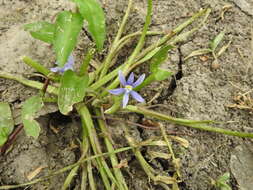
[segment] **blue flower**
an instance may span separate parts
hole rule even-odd
[[[67,70],[73,70],[74,60],[74,58],[72,54],[70,54],[70,56],[68,58],[67,63],[63,66],[65,67],[55,67],[50,69],[51,72],[60,72],[58,73],[62,74]],[[58,64],[57,61],[55,64],[59,65]]]
[[[121,70],[118,74],[120,82],[123,87],[124,88],[120,88],[109,90],[110,93],[114,95],[119,95],[124,94],[122,104],[123,104],[123,108],[125,108],[129,100],[129,95],[130,95],[136,100],[139,102],[145,102],[145,101],[141,96],[140,94],[139,94],[135,91],[133,89],[138,86],[143,82],[145,78],[145,74],[142,74],[134,83],[134,73],[132,72],[127,80],[127,82]]]

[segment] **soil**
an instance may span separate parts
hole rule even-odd
[[[153,18],[151,26],[153,30],[171,30],[201,8],[211,7],[212,12],[204,27],[183,43],[177,44],[177,48],[169,54],[171,59],[163,66],[179,73],[174,80],[167,80],[160,83],[153,84],[141,92],[148,102],[157,92],[161,83],[162,91],[159,98],[154,101],[155,110],[173,116],[198,120],[213,120],[223,122],[220,126],[228,129],[253,132],[253,122],[251,110],[228,107],[236,103],[234,98],[253,89],[252,23],[253,13],[253,2],[249,0],[158,0],[154,1]],[[231,177],[228,183],[234,190],[251,190],[253,183],[251,178],[253,170],[252,168],[253,152],[251,140],[232,137],[190,129],[180,126],[163,123],[166,128],[182,133],[181,137],[187,140],[190,144],[189,148],[183,148],[175,144],[176,156],[181,159],[182,182],[178,185],[181,190],[210,190],[215,188],[211,183],[211,179],[215,180],[226,172],[230,173]],[[11,149],[5,155],[0,157],[0,185],[9,184],[20,184],[28,181],[27,175],[40,167],[44,167],[37,177],[43,176],[63,167],[76,162],[80,156],[78,149],[73,145],[79,137],[80,122],[78,118],[61,116],[54,105],[48,105],[38,119],[41,125],[42,131],[38,140],[27,137],[23,131],[18,137]],[[55,59],[53,51],[49,46],[31,38],[29,34],[22,29],[24,24],[41,20],[52,21],[58,11],[73,9],[73,3],[63,0],[0,0],[0,70],[15,74],[19,74],[29,78],[34,77],[34,71],[21,62],[21,56],[29,56],[35,60],[49,67],[53,66]],[[10,102],[13,110],[19,110],[23,101],[35,93],[37,91],[10,80],[0,79],[0,101]],[[157,190],[162,188],[151,183],[130,151],[121,155],[128,160],[129,167],[124,169],[129,187],[134,190],[147,189]],[[127,4],[127,0],[102,0],[102,4],[107,16],[108,35],[107,48],[116,31]],[[208,47],[210,40],[223,30],[227,31],[221,47],[231,41],[231,45],[218,59],[218,63],[214,65],[212,55],[194,57],[184,61],[185,57],[195,50]],[[135,8],[126,27],[126,33],[137,31],[143,26],[145,15],[145,0],[135,1]],[[37,190],[59,190],[67,174],[63,174],[43,183],[33,185],[28,189]],[[116,123],[110,123],[111,136],[118,147],[127,146],[122,129]],[[156,136],[161,136],[160,132],[134,128],[131,131],[137,141],[143,141]],[[74,53],[78,63],[81,59],[87,47],[93,44],[83,32],[80,38],[80,43]],[[170,172],[170,163],[163,159],[154,159],[150,163],[159,172]],[[124,60],[135,44],[129,44],[120,55],[119,60]],[[77,175],[71,189],[79,189],[80,180]],[[141,117],[135,114],[129,114],[128,119],[132,121],[138,121]],[[148,148],[142,149],[146,159],[150,159]],[[224,18],[220,16],[225,7],[230,7],[224,14]],[[155,41],[157,37],[149,38],[148,43]]]

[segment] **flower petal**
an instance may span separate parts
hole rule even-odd
[[[74,65],[74,57],[71,53],[70,56],[68,58],[67,63],[71,65]]]
[[[114,95],[119,95],[123,93],[124,93],[125,89],[123,88],[119,88],[115,89],[109,90],[109,94],[110,93]]]
[[[120,82],[123,86],[127,85],[125,77],[123,74],[124,73],[120,70],[119,70],[118,74]]]
[[[49,71],[54,72],[58,72],[60,68],[58,67],[54,67],[49,69],[51,70]]]
[[[71,54],[68,59],[67,63],[64,65],[63,69],[64,71],[69,70],[73,70],[74,60],[74,58],[72,54]]]
[[[123,106],[124,109],[127,105],[129,100],[129,93],[125,93],[123,97],[123,102],[122,100]]]
[[[145,78],[145,74],[143,74],[133,83],[132,87],[133,85],[134,88],[138,86],[143,82]]]
[[[145,101],[140,94],[134,91],[131,91],[130,93],[133,98],[137,101],[143,103],[141,102],[145,102]]]
[[[134,81],[134,74],[135,73],[131,72],[130,76],[129,76],[127,81],[127,85],[132,85]]]
[[[74,58],[72,54],[69,55],[71,56],[69,56],[67,61],[65,65],[63,66],[65,67],[55,67],[50,69],[51,72],[58,72],[62,74],[66,71],[69,70],[73,70],[74,60]],[[57,65],[58,65],[58,62],[54,63]]]
[[[67,64],[62,68],[64,73],[65,71],[69,70],[73,70],[71,71],[75,70],[73,69],[73,65],[69,65]]]

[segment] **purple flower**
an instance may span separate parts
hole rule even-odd
[[[74,58],[72,54],[69,55],[71,56],[69,56],[66,64],[62,67],[55,67],[50,69],[51,72],[60,72],[58,73],[62,74],[67,70],[73,70],[74,60]],[[58,64],[57,61],[55,64],[59,65]]]
[[[127,80],[125,78],[121,70],[118,74],[121,85],[122,83],[123,88],[120,88],[109,90],[110,93],[114,95],[119,95],[124,94],[122,104],[123,104],[123,108],[125,108],[129,100],[129,95],[130,95],[136,100],[139,102],[143,102],[145,101],[141,96],[140,94],[139,94],[135,91],[133,89],[138,86],[143,82],[145,78],[145,74],[142,74],[134,83],[134,73],[132,72]]]

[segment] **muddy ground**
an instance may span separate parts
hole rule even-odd
[[[151,28],[155,30],[171,30],[201,8],[212,7],[212,12],[204,27],[184,43],[178,44],[176,49],[170,53],[171,58],[164,66],[170,68],[176,73],[182,65],[182,74],[177,76],[176,85],[171,85],[171,80],[162,82],[163,91],[160,96],[153,104],[163,105],[152,108],[157,111],[182,118],[213,120],[224,122],[221,126],[234,130],[253,132],[253,123],[252,114],[250,109],[231,108],[228,106],[236,103],[234,98],[253,89],[253,60],[252,56],[253,2],[249,0],[154,0],[153,18]],[[190,145],[186,150],[175,145],[176,154],[181,160],[182,183],[178,184],[181,190],[204,190],[215,189],[211,183],[211,179],[216,179],[225,172],[229,172],[231,176],[229,183],[233,190],[251,190],[253,185],[253,149],[251,140],[214,134],[163,123],[168,128],[183,134],[181,136],[189,141]],[[48,105],[38,120],[41,124],[42,131],[38,140],[26,137],[22,131],[10,151],[0,158],[0,184],[19,184],[27,181],[27,175],[39,167],[44,167],[39,177],[77,161],[79,154],[78,150],[73,144],[79,136],[80,122],[78,118],[61,116],[54,105]],[[48,46],[31,38],[22,28],[24,24],[40,20],[51,21],[59,10],[68,10],[73,7],[70,2],[62,0],[0,0],[0,70],[33,78],[33,71],[22,63],[20,57],[26,55],[49,67],[53,66],[55,59],[52,49]],[[13,81],[0,79],[0,101],[8,101],[17,112],[23,101],[36,92]],[[130,152],[124,155],[129,162],[129,167],[124,169],[129,188],[134,190],[149,189],[157,190],[161,187],[151,184]],[[229,48],[219,59],[219,64],[213,64],[212,56],[199,56],[184,61],[183,59],[194,50],[208,47],[209,41],[222,30],[226,30],[225,40],[221,43],[224,45],[231,41]],[[114,35],[127,4],[127,0],[103,0],[102,3],[107,15],[108,35],[107,48]],[[127,27],[127,32],[132,32],[142,28],[145,14],[145,1],[141,0],[135,1],[135,9],[129,20]],[[50,189],[59,190],[64,179],[64,174],[48,181],[32,186],[27,189],[38,190]],[[160,136],[159,132],[134,128],[133,132],[137,140],[145,140],[151,137]],[[123,131],[112,123],[110,126],[114,140],[119,147],[128,145],[122,137]],[[78,62],[91,42],[83,33],[80,44],[74,53]],[[171,165],[164,159],[155,159],[151,163],[156,170],[170,173]],[[141,92],[149,101],[159,90],[160,84],[154,84]],[[129,44],[118,60],[123,60],[135,44]],[[77,176],[71,189],[79,189],[80,178]],[[128,116],[130,120],[138,120],[140,116],[133,114]],[[143,149],[146,158],[150,159],[147,149]],[[221,19],[221,14],[225,7],[229,8]],[[149,37],[149,43],[157,39]],[[252,93],[248,92],[247,97],[252,97]]]

